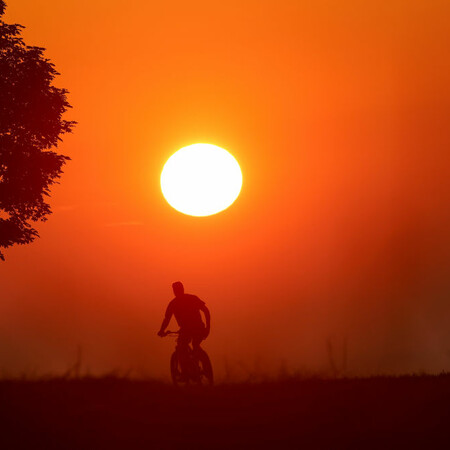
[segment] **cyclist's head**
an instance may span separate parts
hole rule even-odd
[[[179,296],[183,294],[184,294],[184,288],[183,284],[179,281],[172,283],[172,285],[173,291],[175,295],[175,296]]]

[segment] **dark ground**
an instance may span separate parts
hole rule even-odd
[[[220,385],[213,388],[193,389],[177,389],[163,383],[112,378],[68,380],[58,379],[43,381],[0,381],[0,450],[25,449],[98,450],[131,449],[308,449],[312,448],[347,449],[400,449],[421,448],[425,449],[450,448],[450,375],[435,376],[410,376],[394,378],[342,379],[337,380],[295,379],[265,383]]]

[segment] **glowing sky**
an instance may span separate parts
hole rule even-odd
[[[73,135],[66,136],[58,150],[72,158],[51,198],[54,213],[47,223],[37,225],[42,238],[30,246],[14,247],[6,252],[7,262],[0,265],[0,368],[7,372],[65,370],[75,359],[77,346],[82,346],[84,367],[98,373],[117,368],[132,369],[137,373],[164,374],[173,342],[156,338],[164,308],[171,298],[170,283],[181,279],[188,290],[206,301],[212,312],[212,334],[206,346],[218,371],[275,370],[283,363],[292,369],[325,370],[330,368],[329,341],[338,360],[346,339],[348,347],[348,371],[449,370],[450,327],[449,294],[449,179],[450,55],[449,2],[440,1],[262,1],[169,1],[165,2],[102,0],[9,0],[4,21],[25,24],[24,37],[29,44],[43,46],[60,73],[56,84],[69,89],[72,108],[67,118],[79,121]],[[162,167],[173,151],[195,142],[209,142],[231,150],[245,174],[245,188],[232,208],[202,220],[178,213],[162,197],[159,183]]]

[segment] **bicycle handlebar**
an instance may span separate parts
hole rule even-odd
[[[172,331],[169,330],[165,331],[164,337],[169,335],[170,336],[179,335],[180,331],[179,330],[177,331]]]

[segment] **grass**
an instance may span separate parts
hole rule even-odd
[[[329,379],[290,377],[279,380],[251,383],[221,384],[212,388],[177,389],[166,383],[153,380],[134,380],[112,376],[100,378],[87,377],[74,379],[60,378],[33,380],[0,380],[0,449],[57,449],[66,450],[109,449],[292,449],[303,448],[308,449],[437,448],[439,442],[450,437],[450,375],[444,374],[438,376],[420,375],[415,376]]]

